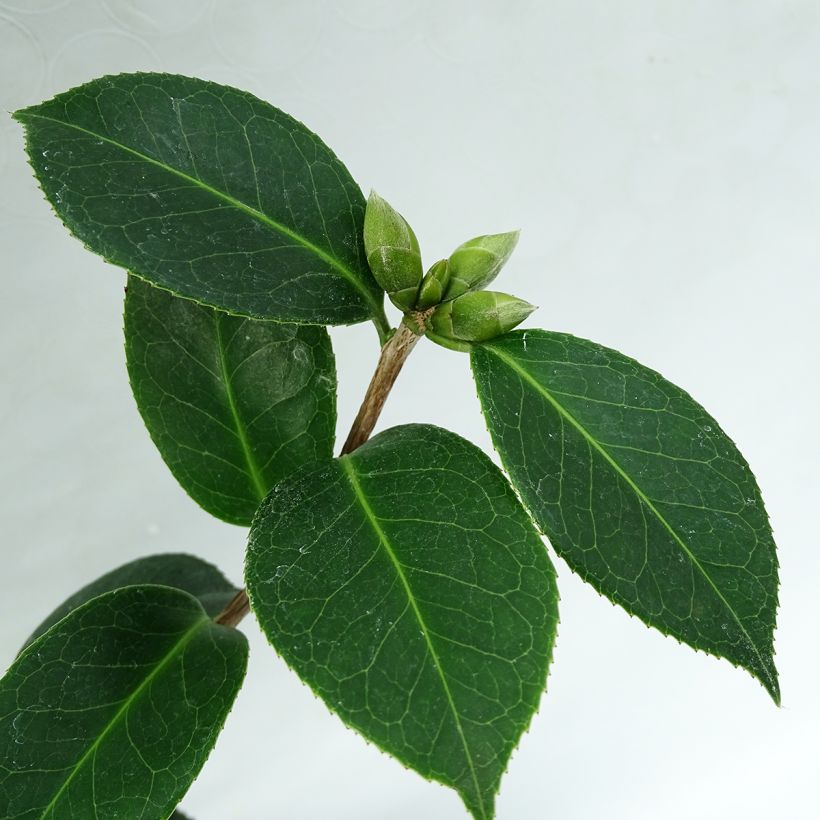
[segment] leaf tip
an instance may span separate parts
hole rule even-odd
[[[471,792],[459,791],[459,794],[468,812],[474,820],[494,820],[495,816],[495,792],[490,792],[482,794],[477,797]]]
[[[25,126],[28,118],[37,114],[42,105],[43,104],[36,104],[34,105],[26,106],[10,112],[11,118],[16,121]]]
[[[772,664],[772,673],[767,673],[766,677],[756,676],[772,699],[776,707],[782,708],[781,691],[777,672]]]

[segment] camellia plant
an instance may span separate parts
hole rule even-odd
[[[305,126],[247,92],[167,73],[104,77],[16,113],[36,177],[59,218],[88,248],[129,273],[123,318],[127,368],[136,401],[152,439],[178,482],[205,511],[249,529],[244,589],[238,589],[214,567],[191,555],[155,555],[120,566],[73,595],[38,626],[0,683],[0,816],[7,818],[169,818],[212,750],[245,675],[248,644],[238,625],[251,610],[276,652],[345,724],[419,774],[456,790],[474,819],[490,820],[502,774],[545,689],[558,619],[556,577],[541,534],[564,561],[599,592],[662,633],[746,669],[780,702],[772,645],[778,587],[775,546],[755,478],[730,438],[687,393],[629,357],[585,339],[542,329],[513,330],[534,308],[516,297],[488,289],[516,246],[516,232],[473,237],[424,272],[418,239],[405,219],[375,193],[366,201],[341,161]],[[370,436],[401,366],[422,336],[467,356],[503,474],[477,446],[440,427],[411,423]],[[326,325],[373,322],[382,349],[376,370],[340,455],[334,458],[336,369]],[[383,309],[384,293],[403,316],[394,329]]]

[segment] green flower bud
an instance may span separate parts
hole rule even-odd
[[[371,192],[367,204],[364,223],[364,241],[368,264],[377,282],[387,293],[392,302],[403,311],[411,310],[415,304],[423,272],[418,242],[412,229],[403,217],[375,192]]]
[[[422,281],[416,305],[417,309],[424,310],[440,303],[443,297],[450,277],[448,260],[444,259],[433,264]]]
[[[485,287],[495,278],[513,251],[518,241],[519,231],[508,232],[508,233],[480,236],[466,242],[457,248],[449,257],[450,281],[445,298],[453,299],[469,291],[478,290]]]
[[[431,326],[434,333],[448,339],[470,342],[479,342],[488,340],[511,330],[519,324],[535,310],[535,306],[508,294],[489,291],[472,291],[450,301],[444,302],[437,307],[431,318]]]

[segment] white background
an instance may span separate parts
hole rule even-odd
[[[428,264],[471,235],[521,227],[522,240],[502,279],[504,288],[543,306],[529,323],[589,337],[636,357],[686,388],[718,418],[755,468],[770,512],[783,568],[776,648],[785,705],[779,711],[749,675],[648,630],[586,588],[559,560],[562,621],[548,693],[501,786],[498,820],[692,820],[816,819],[820,732],[818,639],[818,330],[820,237],[820,4],[811,0],[703,0],[480,2],[476,0],[263,2],[18,0],[0,3],[0,109],[10,111],[102,74],[140,69],[188,73],[247,88],[306,122],[341,156],[365,191],[374,186],[407,216],[419,234]],[[0,117],[0,512],[0,666],[9,662],[32,627],[54,604],[95,576],[142,553],[187,550],[209,558],[240,580],[244,531],[209,519],[174,482],[146,435],[127,386],[121,336],[122,273],[84,250],[50,214],[25,164],[20,128]],[[343,727],[266,646],[251,618],[243,624],[253,645],[249,675],[217,748],[182,805],[198,820],[407,820],[465,818],[456,794],[420,779]],[[436,422],[488,446],[465,357],[423,343],[409,362],[380,426],[415,420]],[[340,372],[340,434],[346,431],[378,353],[371,326],[333,331]]]

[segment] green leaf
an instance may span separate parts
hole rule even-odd
[[[250,533],[245,575],[251,604],[269,640],[286,661],[343,721],[420,774],[457,789],[474,818],[491,819],[498,785],[512,751],[536,709],[545,684],[557,623],[557,594],[554,572],[539,537],[503,475],[478,448],[454,434],[425,424],[389,429],[347,456],[306,468],[277,484],[260,509]]]
[[[365,200],[343,164],[315,134],[281,111],[246,92],[202,80],[168,74],[137,73],[103,77],[14,114],[25,127],[28,156],[44,192],[66,227],[93,251],[142,278],[185,297],[242,315],[313,324],[345,324],[373,318],[383,325],[382,294],[369,272],[362,241]]]
[[[128,586],[146,584],[167,586],[182,590],[197,598],[207,614],[213,617],[219,614],[238,591],[215,566],[195,556],[185,554],[171,553],[143,557],[125,564],[101,576],[72,595],[56,608],[34,631],[26,642],[27,646],[73,610],[90,600],[104,593]]]
[[[472,348],[471,359],[480,399],[496,447],[515,487],[558,553],[595,588],[646,623],[698,649],[725,658],[751,672],[778,703],[780,698],[772,645],[777,603],[777,561],[770,526],[754,476],[741,454],[711,416],[686,393],[655,372],[613,350],[566,334],[530,330],[518,331]]]
[[[0,682],[0,817],[16,820],[97,818],[101,820],[138,817],[148,820],[168,819],[206,760],[242,683],[247,659],[247,642],[239,631],[214,624],[196,599],[185,592],[159,586],[133,586],[100,595],[72,612],[27,648]]]
[[[133,392],[147,428],[167,465],[184,489],[208,512],[228,522],[248,526],[259,503],[273,484],[303,463],[332,456],[336,422],[335,401],[336,377],[332,347],[326,329],[235,317],[175,296],[131,277],[125,304],[125,332],[127,363]]]

